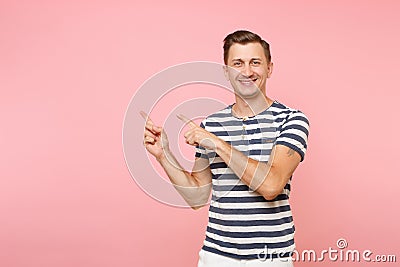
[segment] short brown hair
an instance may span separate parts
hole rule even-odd
[[[255,42],[256,43],[260,43],[264,49],[264,52],[268,62],[271,62],[271,55],[270,51],[269,44],[258,35],[249,31],[245,30],[239,30],[234,32],[227,35],[224,40],[224,46],[223,44],[224,54],[224,63],[227,64],[229,50],[231,46],[235,43],[244,44]]]

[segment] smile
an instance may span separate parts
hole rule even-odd
[[[238,79],[239,82],[244,85],[253,85],[253,83],[255,83],[258,79],[259,78],[254,78],[252,79]]]

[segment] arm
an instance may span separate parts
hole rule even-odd
[[[277,197],[282,191],[301,160],[300,154],[292,149],[284,145],[275,145],[271,153],[270,160],[266,163],[255,160],[248,157],[227,143],[195,124],[184,116],[180,116],[182,120],[189,124],[191,128],[185,135],[186,140],[188,144],[195,145],[199,144],[210,149],[213,149],[241,180],[251,188],[263,196],[266,200],[271,200]]]
[[[274,199],[280,194],[300,162],[301,158],[299,154],[290,148],[282,145],[275,145],[271,153],[270,160],[266,163],[255,160],[248,157],[225,142],[220,142],[217,146],[216,152],[227,164],[240,179],[252,189],[262,195],[265,199],[270,200]]]
[[[197,209],[207,204],[211,189],[211,183],[212,177],[208,161],[207,159],[200,158],[196,158],[192,172],[185,171],[170,150],[167,136],[164,130],[160,127],[155,125],[151,119],[143,112],[140,113],[146,120],[144,136],[144,144],[148,152],[154,156],[163,168],[174,186],[184,199],[193,209]]]
[[[208,161],[207,159],[200,158],[196,158],[195,161],[192,172],[189,172],[183,169],[170,150],[166,148],[162,157],[158,158],[157,159],[167,174],[170,180],[176,189],[188,204],[194,209],[198,209],[207,204],[211,190],[211,183],[212,177]]]

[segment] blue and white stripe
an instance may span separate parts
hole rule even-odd
[[[295,250],[294,237],[294,226],[289,201],[289,197],[291,186],[291,178],[277,198],[269,201],[243,183],[215,152],[201,147],[196,147],[196,156],[209,159],[212,176],[213,191],[209,211],[209,220],[203,247],[204,250],[222,255],[240,259],[255,259],[268,248],[267,257],[283,253],[287,254]],[[298,152],[303,161],[307,145],[307,141],[309,125],[308,120],[302,112],[288,107],[275,101],[268,109],[252,117],[245,119],[237,118],[232,115],[232,105],[207,117],[201,124],[206,130],[216,135],[249,157],[259,161],[268,162],[273,145],[279,144],[287,146]]]

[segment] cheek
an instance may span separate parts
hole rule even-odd
[[[235,72],[231,71],[229,74],[229,79],[232,80],[236,79],[237,75]]]
[[[263,70],[259,70],[257,71],[256,72],[257,76],[262,77],[260,78],[264,78],[267,77],[267,73]]]
[[[229,77],[234,79],[239,76],[241,72],[240,73],[240,69],[230,68],[229,67],[228,73],[227,71]]]
[[[262,72],[259,73],[260,76],[266,78],[268,78],[270,76],[268,67],[267,69],[263,69]]]

